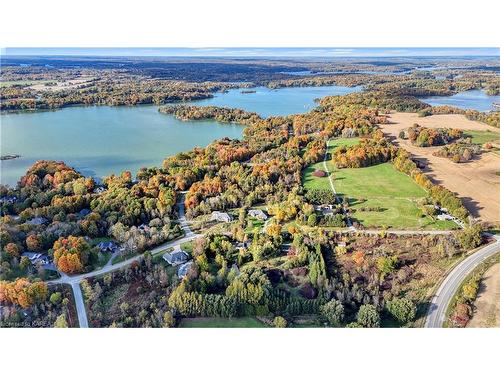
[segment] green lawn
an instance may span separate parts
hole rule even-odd
[[[113,265],[129,259],[139,254],[132,252],[126,252],[124,253],[119,255],[113,259],[111,263],[113,264]]]
[[[180,245],[181,250],[182,250],[189,254],[192,254],[193,249],[194,241],[187,241],[189,242],[185,242]]]
[[[417,206],[416,201],[427,196],[427,192],[415,183],[412,178],[396,170],[389,162],[365,168],[351,168],[337,169],[332,161],[328,159],[327,163],[336,192],[340,196],[345,196],[350,199],[351,207],[357,210],[352,216],[366,227],[389,227],[397,229],[412,229],[416,228],[435,229],[451,229],[457,227],[454,223],[446,221],[439,221],[427,216],[422,217],[422,212]],[[328,177],[317,178],[312,175],[315,169],[324,170],[323,161],[310,166],[303,171],[303,183],[306,189],[330,189]],[[328,142],[330,152],[340,145],[350,145],[358,143],[358,139],[341,139]],[[380,211],[359,211],[362,207],[380,208]]]
[[[472,138],[472,142],[476,144],[484,144],[488,142],[491,142],[500,140],[500,132],[484,131],[465,131],[465,135],[471,136]]]
[[[322,160],[305,168],[302,176],[303,180],[303,184],[306,189],[323,189],[330,190],[330,184],[328,180],[328,176],[322,177],[316,177],[311,174],[316,170],[321,170],[325,171],[324,164]],[[334,152],[334,149],[340,146],[351,146],[356,144],[359,142],[359,138],[350,138],[346,139],[335,139],[328,142],[327,152],[331,154]],[[334,167],[331,162],[332,161],[327,161],[329,170],[332,171]]]
[[[352,216],[366,227],[379,227],[384,226],[401,229],[419,228],[434,229],[450,229],[456,227],[452,222],[435,220],[431,217],[422,215],[422,211],[417,206],[416,201],[427,196],[427,192],[415,183],[412,178],[396,170],[390,162],[369,167],[357,168],[334,169],[333,180],[336,191],[341,196],[346,196],[350,198],[352,207],[358,211]],[[381,211],[359,211],[362,207],[381,208]]]
[[[263,323],[255,318],[247,317],[240,318],[186,318],[181,320],[179,327],[184,328],[261,328],[268,327]]]

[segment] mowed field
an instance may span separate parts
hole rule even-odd
[[[441,184],[458,195],[473,216],[484,221],[495,223],[500,223],[500,201],[499,197],[500,185],[500,176],[496,174],[500,169],[500,155],[496,152],[487,152],[482,154],[477,158],[467,163],[454,163],[450,160],[432,155],[439,147],[415,147],[407,140],[398,139],[399,132],[417,123],[422,126],[432,128],[438,128],[443,127],[460,129],[471,135],[475,143],[497,142],[500,137],[500,129],[495,128],[479,122],[468,120],[464,115],[437,115],[420,118],[416,113],[394,113],[390,115],[390,124],[384,124],[380,125],[381,130],[387,135],[392,137],[395,142],[427,165],[424,171],[435,183]]]
[[[364,168],[351,168],[337,169],[330,159],[327,163],[335,189],[338,195],[348,197],[352,208],[357,210],[352,216],[366,227],[389,227],[397,229],[450,229],[456,227],[454,223],[445,221],[439,221],[424,215],[417,205],[418,200],[427,196],[426,191],[419,186],[408,176],[396,170],[390,163],[386,163]],[[322,162],[306,168],[303,175],[304,186],[308,189],[330,189],[328,177],[319,178],[312,175],[315,169],[325,169]],[[354,139],[338,139],[329,142],[329,149],[332,153],[336,147],[345,144],[350,145],[355,144],[360,140]],[[378,211],[360,211],[364,208],[376,208]]]

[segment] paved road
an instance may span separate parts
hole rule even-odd
[[[70,284],[72,288],[75,301],[75,305],[79,323],[79,327],[82,328],[88,328],[88,321],[84,302],[80,286],[80,283],[72,282]]]
[[[60,272],[61,276],[59,279],[49,281],[48,284],[69,284],[72,288],[75,301],[76,312],[77,312],[80,328],[88,328],[88,322],[85,305],[80,286],[81,281],[87,278],[99,276],[119,269],[126,266],[143,257],[144,255],[140,254],[121,262],[111,265],[111,261],[115,256],[114,254],[105,266],[100,269],[88,273],[71,276]],[[179,222],[185,233],[185,237],[170,241],[151,249],[150,251],[153,255],[158,253],[171,247],[179,246],[184,243],[190,241],[202,235],[196,234],[190,230],[184,212],[184,195],[182,195],[181,199],[177,206],[179,210]]]
[[[464,279],[482,262],[489,257],[500,251],[500,236],[493,236],[495,242],[477,251],[457,265],[449,274],[440,286],[432,300],[428,311],[425,326],[427,328],[442,328],[446,318],[446,311],[451,301]]]

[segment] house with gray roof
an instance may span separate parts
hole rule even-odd
[[[169,253],[165,253],[162,258],[168,263],[173,266],[176,266],[185,263],[189,260],[189,255],[185,252],[180,249],[180,247],[178,247]]]
[[[232,219],[230,215],[224,212],[216,211],[214,211],[213,210],[211,219],[215,221],[222,222],[230,222]]]
[[[42,225],[47,223],[48,221],[49,220],[43,217],[36,217],[30,220],[26,221],[27,224],[32,225]]]
[[[47,255],[41,253],[31,252],[24,252],[20,255],[27,257],[33,265],[39,265],[37,264],[45,265],[50,263],[50,260]]]
[[[248,215],[251,217],[262,220],[267,220],[268,217],[262,210],[258,209],[253,209],[248,211]]]
[[[186,276],[193,265],[193,262],[191,261],[188,262],[180,266],[178,270],[177,274],[180,279],[182,279]]]
[[[112,253],[118,250],[119,248],[117,244],[111,241],[105,241],[97,244],[97,246],[101,252],[110,252]]]

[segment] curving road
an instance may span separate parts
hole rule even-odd
[[[81,328],[88,328],[88,320],[85,305],[80,286],[80,282],[84,279],[99,276],[119,269],[126,266],[143,257],[142,253],[131,258],[116,264],[111,264],[111,259],[103,268],[88,273],[70,276],[60,272],[61,276],[59,279],[49,281],[48,284],[66,284],[70,285],[73,291],[76,311],[78,316],[79,326]],[[152,249],[150,251],[153,255],[158,253],[171,247],[179,246],[184,243],[190,241],[202,235],[196,234],[191,231],[186,220],[184,210],[184,194],[181,199],[177,204],[179,211],[179,221],[181,228],[185,231],[185,236],[181,238],[167,242]]]
[[[456,266],[449,274],[442,283],[438,289],[430,304],[425,324],[425,328],[442,328],[446,318],[446,311],[454,296],[463,281],[478,265],[491,256],[500,251],[500,236],[492,236],[495,242],[484,247],[472,254]]]

